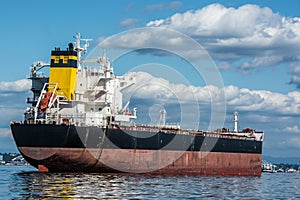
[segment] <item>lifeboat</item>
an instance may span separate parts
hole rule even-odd
[[[51,92],[46,92],[43,99],[41,100],[39,108],[43,111],[45,111],[48,106],[50,99],[53,93]]]

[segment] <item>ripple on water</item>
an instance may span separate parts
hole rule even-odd
[[[50,198],[97,199],[114,199],[118,198],[125,199],[195,199],[203,198],[208,199],[293,199],[300,198],[300,192],[299,188],[300,178],[300,173],[288,174],[284,173],[270,174],[263,174],[261,178],[255,177],[220,177],[198,176],[169,176],[155,175],[133,174],[115,174],[71,173],[38,173],[33,168],[27,167],[8,167],[1,166],[0,175],[0,199],[37,199]]]

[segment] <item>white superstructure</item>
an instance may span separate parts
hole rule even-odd
[[[76,39],[75,48],[78,54],[75,96],[73,100],[69,100],[58,92],[59,85],[56,83],[46,83],[43,88],[34,110],[28,111],[29,112],[34,112],[34,123],[53,123],[57,124],[64,123],[71,123],[80,126],[94,126],[105,127],[110,124],[113,125],[127,125],[134,122],[131,121],[136,118],[136,107],[129,112],[128,105],[129,103],[123,107],[122,102],[122,90],[130,86],[135,83],[134,77],[116,76],[114,74],[113,68],[105,53],[101,58],[97,59],[98,68],[93,68],[83,67],[79,64],[85,62],[91,62],[88,60],[81,60],[81,51],[86,52],[88,46],[88,40],[83,40],[86,42],[82,48],[80,45],[81,38],[78,33],[74,38]],[[43,112],[40,106],[47,93],[49,95],[47,107]],[[47,92],[51,87],[51,93]]]

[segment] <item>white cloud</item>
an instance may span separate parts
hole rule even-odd
[[[267,8],[261,8],[256,5],[245,5],[236,9],[232,8],[227,8],[219,4],[212,4],[201,9],[194,11],[188,11],[183,14],[176,14],[160,23],[160,26],[165,26],[186,32],[190,31],[192,27],[198,36],[214,36],[218,38],[231,39],[222,41],[234,42],[233,38],[251,39],[247,37],[270,38],[277,36],[284,36],[284,38],[292,38],[297,36],[296,34],[299,27],[299,19],[297,18],[292,19],[281,17],[279,14],[273,13],[271,9]],[[150,22],[146,25],[151,26],[154,22]]]
[[[238,106],[241,108],[239,109],[259,104],[264,100],[259,93],[254,91],[250,91],[249,89],[241,88],[243,89],[239,89],[238,96],[237,96],[228,102],[229,105]]]
[[[143,72],[132,72],[127,75],[130,76],[136,76],[137,82],[135,89],[141,87],[141,88],[135,91],[135,95],[137,98],[146,99],[160,98],[170,103],[172,99],[175,101],[181,100],[181,103],[189,103],[189,101],[199,101],[199,103],[210,103],[211,99],[217,102],[223,102],[235,110],[248,111],[255,112],[259,111],[267,113],[271,113],[271,115],[292,115],[297,116],[300,112],[300,92],[296,91],[284,94],[263,90],[252,90],[245,88],[240,88],[232,85],[221,88],[212,85],[202,86],[189,86],[182,84],[174,84],[164,79],[154,77],[147,73]],[[223,92],[225,92],[226,99],[222,96]]]
[[[30,89],[31,85],[31,81],[27,79],[22,79],[12,82],[0,82],[0,93],[6,93],[15,92],[19,92],[28,91]]]
[[[286,132],[296,133],[300,133],[300,130],[297,125],[295,125],[293,126],[284,128],[283,131]]]
[[[292,92],[285,94],[278,93],[262,90],[251,90],[241,88],[243,89],[239,89],[239,95],[234,99],[229,101],[228,104],[234,106],[239,110],[254,111],[268,111],[273,113],[289,115],[298,115],[300,112],[300,92]]]
[[[142,54],[148,53],[159,56],[166,55],[177,55],[189,61],[211,60],[206,50],[198,43],[189,36],[174,30],[162,28],[151,28],[148,27],[144,28],[135,29],[115,35],[109,37],[102,41],[98,45],[99,49],[103,48],[106,49],[108,48],[118,50],[129,51],[135,51]],[[112,60],[116,58],[109,56]],[[98,56],[97,52],[94,56]]]
[[[205,7],[195,10],[186,11],[185,13],[177,13],[168,18],[151,21],[147,23],[147,27],[163,27],[178,30],[194,38],[198,41],[212,54],[214,58],[225,59],[234,58],[253,57],[253,61],[242,64],[241,69],[250,69],[262,66],[269,66],[286,60],[288,61],[297,58],[300,47],[300,18],[285,17],[273,12],[271,9],[266,7],[262,8],[256,5],[246,5],[236,8],[228,7],[218,4],[212,4]]]
[[[260,67],[273,66],[283,61],[283,57],[277,56],[277,55],[275,56],[271,55],[273,56],[257,57],[253,59],[253,60],[249,62],[245,62],[241,64],[240,69],[245,71]]]
[[[234,63],[239,63],[239,71],[246,72],[261,67],[265,67],[274,66],[283,63],[289,64],[300,61],[298,53],[300,50],[300,18],[296,17],[287,17],[273,12],[270,8],[249,4],[241,6],[237,8],[230,7],[226,7],[220,4],[213,4],[194,10],[189,10],[183,13],[177,13],[167,18],[150,21],[145,26],[149,28],[165,28],[175,30],[181,32],[176,34],[164,29],[141,29],[134,31],[120,34],[119,36],[107,41],[103,44],[103,48],[118,48],[132,50],[155,47],[165,50],[180,52],[185,58],[195,60],[201,59],[206,52],[197,48],[185,38],[189,37],[195,40],[207,50],[213,59],[219,60],[221,64],[219,69],[230,69],[228,64],[234,59]],[[164,4],[163,3],[150,5],[146,8],[149,10],[155,10],[164,9],[169,5],[181,4],[180,3]],[[290,82],[299,86],[298,76],[294,76]],[[131,24],[132,19],[128,19],[121,22],[125,25]],[[157,51],[148,50],[147,53],[152,53],[158,55]]]
[[[183,84],[178,84],[170,83],[169,81],[162,78],[158,78],[153,76],[148,73],[144,72],[130,72],[127,76],[136,76],[136,84],[126,91],[130,93],[134,93],[135,97],[142,99],[160,99],[169,103],[179,102],[182,103],[189,103],[194,102],[198,100],[204,102],[211,102],[211,98],[217,101],[221,101],[225,99],[221,97],[222,91],[223,90],[211,85],[201,87],[191,86],[193,85],[188,86]]]
[[[190,35],[191,34],[198,36],[208,36],[217,39],[221,39],[220,42],[230,44],[238,42],[237,39],[242,39],[249,43],[252,36],[253,37],[268,39],[276,39],[276,37],[291,39],[297,37],[297,32],[299,24],[299,18],[285,18],[276,13],[273,13],[271,9],[266,7],[262,8],[256,5],[249,5],[251,4],[244,5],[236,9],[231,7],[227,8],[220,4],[212,4],[197,10],[191,10],[184,13],[177,13],[170,17],[165,19],[157,20],[148,22],[147,26],[157,26],[175,29]],[[264,44],[271,42],[273,40],[268,40],[263,43]]]

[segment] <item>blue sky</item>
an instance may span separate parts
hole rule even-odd
[[[2,1],[0,9],[1,30],[0,35],[1,52],[0,95],[0,151],[16,151],[8,127],[11,120],[21,120],[23,111],[26,107],[25,98],[32,95],[28,91],[28,82],[23,80],[29,73],[29,67],[35,61],[49,61],[50,51],[55,47],[65,47],[68,43],[73,41],[72,36],[79,31],[84,37],[93,39],[92,47],[96,45],[98,41],[119,33],[137,28],[166,28],[178,31],[197,41],[205,48],[217,66],[225,86],[226,100],[226,114],[225,126],[232,128],[232,113],[237,110],[240,114],[240,128],[249,126],[266,132],[264,147],[264,154],[272,156],[299,157],[300,147],[300,51],[300,18],[299,14],[300,2],[296,0],[284,1],[173,1],[130,1],[126,0],[117,2],[103,1],[54,1]],[[185,76],[191,85],[204,92],[205,83],[196,77],[186,61],[175,56],[159,55],[154,50],[139,52],[132,52],[114,62],[116,72],[121,75],[134,67],[149,63],[159,63],[169,66]],[[177,106],[167,105],[157,101],[145,101],[146,96],[151,99],[151,95],[139,95],[140,90],[136,95],[136,104],[149,102],[149,106],[160,104],[165,105],[170,116],[168,120],[172,119],[172,109],[177,111]],[[166,79],[171,83],[172,79],[168,78],[168,73],[161,73],[157,69],[151,80],[157,81],[155,76]],[[209,106],[203,102],[200,109],[203,113],[200,125],[207,126],[206,114],[204,106]],[[144,41],[143,45],[159,42],[163,47],[168,47],[168,43],[164,41],[157,35],[158,40],[152,41]],[[137,47],[135,42],[140,40],[138,36],[135,41],[131,41],[129,49]],[[178,49],[186,49],[185,44],[177,43]],[[139,109],[141,113],[148,113],[147,107]],[[119,45],[111,43],[108,49]],[[169,85],[175,90],[179,85]],[[190,53],[187,58],[194,59]],[[149,76],[140,73],[141,77]],[[122,34],[130,38],[130,34]],[[124,43],[120,37],[119,43]]]

